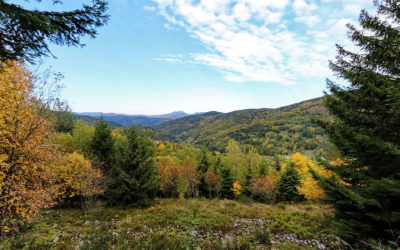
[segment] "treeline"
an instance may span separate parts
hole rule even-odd
[[[157,148],[157,156],[161,173],[161,189],[163,197],[185,197],[190,198],[194,197],[221,198],[245,200],[255,200],[270,203],[277,201],[298,201],[306,199],[317,200],[323,197],[323,193],[309,171],[309,167],[325,175],[330,175],[316,164],[299,153],[292,155],[289,159],[279,156],[272,158],[260,155],[254,148],[249,150],[234,140],[230,140],[226,149],[226,153],[222,154],[216,151],[212,153],[205,148],[199,149],[182,144],[160,143]],[[298,181],[289,184],[284,181],[288,174]]]
[[[260,155],[256,149],[241,145],[233,139],[229,141],[224,154],[217,151],[211,152],[205,147],[201,149],[184,144],[155,141],[151,140],[148,135],[138,130],[134,127],[122,129],[111,129],[106,122],[101,119],[96,128],[88,126],[77,120],[71,133],[57,133],[52,135],[52,142],[60,146],[61,151],[68,153],[78,152],[84,155],[103,170],[107,177],[109,191],[104,194],[104,198],[111,204],[138,205],[149,204],[150,200],[156,196],[174,198],[192,198],[197,197],[239,199],[252,199],[263,202],[290,201],[306,199],[317,200],[323,197],[322,192],[315,181],[311,178],[308,167],[323,172],[315,163],[298,153],[287,159],[281,156],[267,157]],[[283,179],[292,174],[297,181],[290,186]],[[128,199],[129,195],[133,197],[135,193],[147,195],[149,198],[141,198]],[[128,186],[129,181],[137,183],[138,187],[134,188]],[[141,186],[153,187],[147,194]],[[297,171],[290,171],[291,167]]]

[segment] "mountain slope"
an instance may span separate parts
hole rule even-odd
[[[86,115],[72,114],[74,120],[80,120],[87,125],[94,126],[96,126],[99,120],[99,118],[94,117]],[[108,122],[109,126],[113,128],[117,128],[124,127],[120,124],[115,122],[109,121]]]
[[[120,124],[125,127],[128,127],[134,125],[140,125],[153,127],[157,125],[167,121],[184,117],[189,115],[182,111],[173,112],[168,114],[160,115],[149,116],[145,115],[131,115],[111,113],[92,112],[74,113],[77,115],[82,115],[97,118],[103,117],[104,120]]]
[[[252,145],[257,148],[260,153],[268,155],[281,154],[286,154],[296,151],[316,150],[323,147],[327,144],[327,140],[322,130],[310,122],[310,118],[329,118],[324,106],[322,97],[275,109],[257,109],[236,111],[229,113],[210,112],[198,115],[188,116],[183,118],[165,122],[154,127],[162,131],[176,136],[179,140],[196,145],[205,145],[211,150],[217,150],[223,152],[229,140],[234,139],[243,144]]]

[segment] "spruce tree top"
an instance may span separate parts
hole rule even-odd
[[[351,84],[347,87],[341,86],[329,80],[327,82],[331,95],[327,96],[326,105],[330,113],[337,118],[334,122],[318,122],[326,131],[343,156],[352,159],[357,159],[352,164],[361,169],[357,174],[344,171],[339,174],[343,177],[349,179],[353,184],[360,185],[359,178],[367,178],[395,177],[398,173],[398,167],[400,163],[400,2],[393,0],[374,1],[378,8],[378,16],[370,16],[364,9],[360,15],[361,31],[352,25],[348,25],[350,38],[361,51],[352,52],[337,44],[338,52],[336,60],[330,62],[330,67],[337,75]]]
[[[329,80],[327,82],[330,93],[326,98],[326,106],[333,117],[332,121],[316,121],[324,128],[342,156],[344,163],[339,166],[329,167],[341,180],[345,181],[346,185],[333,178],[325,179],[318,177],[327,197],[326,201],[332,203],[335,209],[335,214],[340,236],[352,242],[371,238],[386,241],[396,241],[400,233],[400,53],[400,2],[396,0],[374,0],[377,10],[377,16],[372,16],[364,10],[360,14],[360,29],[348,24],[350,38],[357,47],[356,51],[347,50],[343,46],[337,45],[338,53],[336,60],[330,62],[330,66],[336,75],[347,82],[348,86],[342,86]]]
[[[103,118],[100,118],[99,122],[97,123],[93,139],[92,138],[91,146],[92,152],[97,159],[101,162],[106,164],[107,169],[111,163],[112,159],[111,160],[114,141],[111,134],[112,133],[111,129],[108,124],[108,122],[103,120]]]
[[[13,60],[26,60],[33,63],[34,58],[49,54],[50,52],[47,41],[58,45],[77,46],[83,46],[80,40],[81,36],[87,35],[93,38],[97,35],[96,28],[104,25],[108,19],[108,15],[105,14],[107,7],[107,2],[100,0],[93,0],[92,5],[83,5],[81,9],[61,12],[51,11],[28,10],[18,5],[10,3],[6,0],[0,0],[0,61]],[[61,0],[53,0],[53,4],[60,4]],[[34,0],[39,2],[42,0]]]

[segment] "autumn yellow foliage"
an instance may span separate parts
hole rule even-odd
[[[314,200],[316,201],[324,197],[324,193],[323,189],[319,186],[317,181],[313,177],[309,169],[311,169],[321,176],[327,178],[333,175],[333,172],[326,170],[322,167],[314,163],[312,160],[308,159],[304,156],[297,152],[290,157],[290,162],[294,163],[295,168],[301,176],[301,186],[297,187],[300,194],[304,195],[305,198],[309,200]]]
[[[179,165],[177,164],[175,159],[169,156],[162,156],[158,158],[158,162],[160,167],[161,189],[162,191],[166,196],[173,197],[177,195],[177,191],[178,179],[181,171]]]
[[[236,180],[233,184],[233,188],[231,189],[235,195],[240,195],[242,190],[242,186],[240,184],[238,180]]]
[[[14,62],[1,63],[0,80],[0,228],[3,233],[9,231],[21,221],[30,220],[36,216],[41,208],[46,208],[54,205],[60,193],[60,185],[55,183],[54,170],[58,161],[59,154],[55,147],[47,141],[48,136],[51,130],[51,124],[38,105],[38,100],[33,96],[34,87],[32,83],[32,76],[22,63]]]
[[[57,176],[60,181],[63,185],[64,197],[69,198],[76,196],[83,196],[85,197],[98,195],[104,193],[103,180],[103,176],[101,171],[92,167],[92,163],[88,160],[85,159],[83,155],[75,152],[70,154],[66,155],[65,159],[62,165],[56,171]]]

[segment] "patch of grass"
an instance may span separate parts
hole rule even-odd
[[[295,234],[298,239],[307,239],[322,240],[327,234],[334,234],[332,211],[329,207],[317,204],[296,204],[286,205],[283,210],[280,205],[274,206],[251,202],[245,203],[229,200],[217,200],[195,199],[188,200],[166,199],[159,199],[153,206],[146,208],[108,208],[100,205],[89,215],[84,215],[80,209],[69,209],[63,208],[42,211],[41,217],[33,224],[27,226],[23,232],[9,236],[0,237],[0,249],[69,249],[73,248],[88,249],[194,249],[198,248],[207,249],[250,249],[256,246],[268,249],[272,240],[279,234]],[[303,247],[294,243],[285,243],[280,242],[272,246],[284,249],[299,249]],[[298,248],[284,247],[293,245]]]

